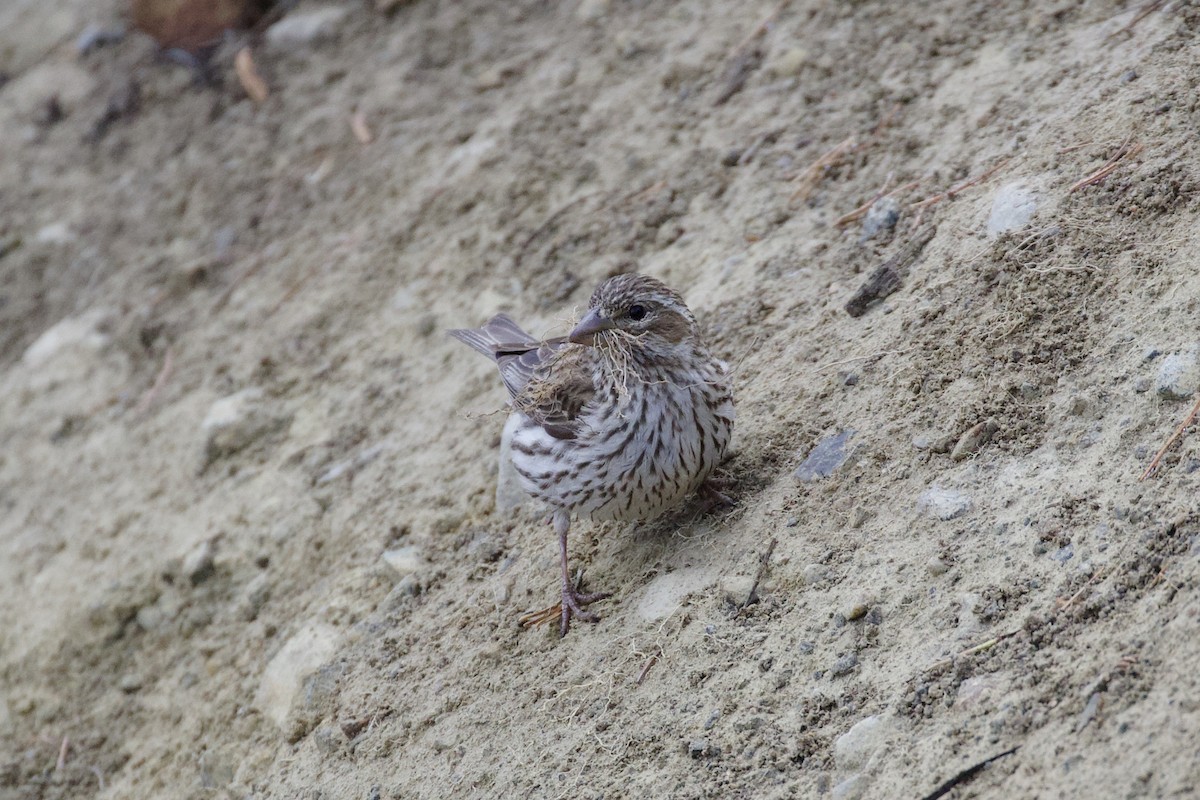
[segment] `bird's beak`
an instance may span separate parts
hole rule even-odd
[[[599,309],[591,309],[572,331],[568,337],[570,342],[585,345],[593,345],[595,337],[600,332],[613,329],[615,325],[612,320],[602,315]]]

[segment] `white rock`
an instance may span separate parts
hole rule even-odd
[[[917,505],[918,511],[941,520],[950,520],[963,516],[972,508],[972,500],[970,496],[959,491],[932,486],[918,497]]]
[[[993,237],[1007,231],[1023,227],[1029,222],[1037,208],[1036,198],[1026,185],[1016,181],[1001,187],[996,193],[987,224],[987,234]]]
[[[520,477],[511,459],[511,438],[520,420],[515,416],[510,416],[503,430],[500,444],[496,493],[496,507],[498,511],[505,512],[521,507],[529,503],[531,499],[522,486]]]
[[[891,727],[885,719],[877,715],[873,715],[860,720],[845,733],[838,737],[834,745],[835,761],[839,770],[850,771],[862,767],[883,745]]]
[[[200,427],[205,436],[203,463],[204,467],[222,457],[241,450],[257,439],[290,422],[290,417],[271,413],[263,404],[263,393],[261,389],[252,387],[217,400],[210,407]]]
[[[287,47],[307,45],[331,37],[348,13],[348,9],[341,6],[322,6],[306,10],[294,11],[268,28],[265,35],[268,43],[278,47]]]
[[[255,702],[256,707],[282,729],[305,678],[331,659],[336,652],[338,643],[338,631],[333,627],[319,623],[310,623],[289,639],[271,660],[264,671]]]
[[[382,559],[392,571],[396,573],[398,579],[408,575],[418,573],[426,567],[427,563],[421,554],[419,549],[415,544],[388,550],[382,554]]]
[[[831,791],[831,796],[832,800],[857,800],[863,796],[868,786],[868,781],[866,777],[860,774],[854,774],[843,780],[834,786]]]
[[[57,222],[46,225],[37,231],[34,238],[36,242],[44,244],[58,245],[71,243],[76,239],[75,235],[67,224],[63,222]]]
[[[639,617],[647,621],[656,621],[664,619],[678,609],[689,594],[701,592],[715,581],[714,571],[708,568],[692,567],[658,575],[644,589],[636,607]]]
[[[47,330],[27,348],[23,356],[24,364],[33,367],[41,366],[67,350],[98,351],[108,343],[109,337],[100,331],[100,327],[109,319],[109,311],[100,309],[96,309],[79,316],[65,318]]]
[[[611,4],[611,0],[581,0],[576,12],[577,19],[582,22],[592,22],[600,20],[608,14]]]

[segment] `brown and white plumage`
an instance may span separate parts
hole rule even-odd
[[[597,618],[583,607],[606,595],[579,595],[567,575],[566,538],[571,514],[599,520],[646,520],[655,518],[698,490],[723,457],[732,433],[734,410],[725,364],[714,358],[701,339],[695,318],[678,294],[650,276],[629,274],[608,279],[593,292],[588,312],[568,337],[539,342],[504,314],[493,317],[482,329],[450,331],[452,335],[497,362],[518,422],[511,440],[512,460],[526,492],[550,505],[562,548],[563,584],[561,631],[565,634],[572,616],[594,622]]]

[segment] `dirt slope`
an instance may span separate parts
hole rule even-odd
[[[950,797],[1185,797],[1200,787],[1200,438],[1190,431],[1145,482],[1137,479],[1193,404],[1199,380],[1200,14],[1191,4],[894,3],[416,2],[296,7],[290,19],[323,20],[311,39],[250,41],[271,96],[259,107],[237,85],[230,42],[215,57],[222,85],[202,88],[137,33],[79,55],[75,36],[118,19],[116,6],[71,0],[50,11],[23,0],[0,10],[0,560],[0,798],[923,797],[967,766],[1019,746],[960,784]],[[540,334],[562,333],[604,276],[635,269],[659,276],[684,294],[736,378],[733,510],[636,526],[577,524],[571,550],[591,585],[615,591],[601,623],[558,636],[516,621],[556,597],[556,542],[535,508],[499,510],[495,492],[504,393],[490,365],[442,333],[505,309]],[[815,445],[848,430],[840,465],[812,481],[793,475]],[[893,293],[845,307],[885,261]],[[360,142],[349,121],[358,111],[374,139]],[[865,221],[843,217],[888,192]],[[744,605],[769,550],[756,604]]]

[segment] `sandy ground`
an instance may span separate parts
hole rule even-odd
[[[952,798],[1186,797],[1200,792],[1200,437],[1189,431],[1145,482],[1139,476],[1192,406],[1197,388],[1200,299],[1200,13],[1189,3],[671,3],[619,0],[362,4],[298,6],[292,18],[323,19],[314,38],[251,42],[271,96],[256,106],[233,77],[231,44],[216,55],[222,85],[202,88],[137,33],[80,55],[75,37],[119,18],[114,3],[10,1],[0,19],[0,798],[923,797],[981,760],[1018,748],[958,783]],[[718,352],[734,365],[739,419],[729,463],[736,507],[707,516],[689,508],[655,525],[576,524],[572,550],[590,585],[614,591],[600,622],[569,634],[519,627],[518,616],[556,600],[556,542],[536,509],[498,508],[495,491],[504,394],[490,365],[442,333],[505,309],[542,334],[562,333],[604,276],[634,269],[657,275],[684,293]],[[836,468],[802,481],[794,473],[816,445],[848,430]],[[852,298],[886,261],[893,291],[870,304]],[[357,111],[374,139],[360,142],[349,121]],[[885,192],[869,219],[844,219]]]

